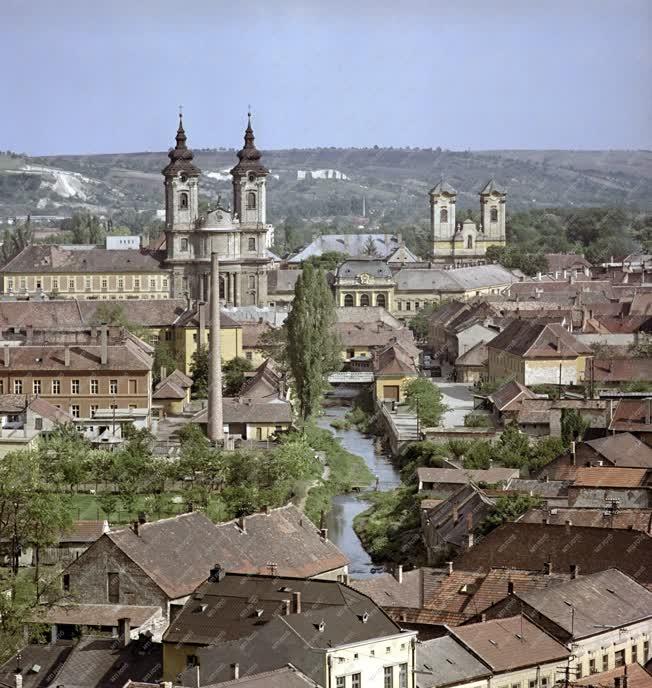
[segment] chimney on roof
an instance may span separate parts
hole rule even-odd
[[[242,515],[238,517],[238,525],[240,529],[243,533],[246,533],[246,516]]]
[[[108,361],[108,327],[104,324],[101,329],[100,338],[101,360],[101,365],[107,365]]]
[[[224,579],[226,572],[224,568],[218,563],[213,566],[210,570],[209,577],[209,581],[215,583],[220,582]]]
[[[231,665],[231,677],[234,681],[235,680],[239,679],[240,675],[239,665],[238,663],[234,663],[232,664]]]
[[[509,580],[507,586],[507,591],[508,595],[513,595],[514,593],[514,585],[513,581]]]
[[[287,599],[286,599],[282,601],[283,603],[283,615],[289,615],[291,612],[291,600]]]
[[[467,549],[471,549],[474,545],[474,533],[470,530],[467,534]]]
[[[140,525],[147,523],[147,517],[146,513],[141,511],[138,515],[138,521]]]
[[[107,519],[104,519],[102,526],[102,534],[108,533],[110,530],[109,523]]]
[[[6,344],[3,349],[4,353],[4,367],[9,367],[10,365],[10,347]]]
[[[133,530],[136,535],[139,536],[139,525],[140,525],[138,521],[134,521],[133,524]]]
[[[486,613],[482,613],[481,616],[481,622],[483,623],[487,621],[487,615]]]
[[[167,370],[166,366],[161,366],[160,369],[160,376],[159,374],[160,380],[164,380],[167,376]]]
[[[579,571],[579,566],[576,564],[571,564],[570,567],[570,575],[571,579],[575,579],[578,577]]]
[[[71,362],[70,361],[70,347],[66,346],[64,348],[64,363],[65,367],[70,367]]]
[[[120,641],[121,647],[127,647],[130,641],[131,625],[130,626],[131,620],[129,617],[124,617],[119,619],[118,620],[118,630]]]
[[[551,575],[552,571],[552,562],[544,562],[544,575]]]
[[[402,564],[398,564],[395,568],[394,572],[394,576],[398,583],[402,585],[403,579],[403,566]]]
[[[324,527],[320,528],[320,536],[324,541],[328,541],[328,528],[327,528]]]
[[[570,519],[566,519],[565,521],[565,525],[567,526],[571,526],[572,525],[572,521]]]
[[[448,570],[448,574],[450,577],[453,573],[453,570],[454,566],[453,561],[449,561],[447,562]]]
[[[291,607],[292,613],[300,614],[302,611],[301,596],[301,592],[297,591],[292,592],[292,603]]]

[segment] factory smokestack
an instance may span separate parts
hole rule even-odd
[[[208,410],[208,438],[214,442],[224,440],[222,401],[222,388],[220,330],[219,268],[219,261],[217,252],[212,252],[211,257],[210,311],[210,372]]]

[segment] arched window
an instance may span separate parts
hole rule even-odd
[[[473,247],[473,238],[470,234],[467,238],[467,249],[472,249]]]
[[[376,298],[376,305],[379,307],[386,307],[386,298],[384,294],[378,294]]]
[[[448,223],[448,209],[444,208],[440,210],[440,223]]]
[[[189,204],[189,200],[188,193],[184,192],[181,192],[179,198],[179,208],[182,209],[188,209]]]
[[[256,196],[255,192],[248,192],[247,195],[247,209],[255,209],[256,207]]]
[[[352,294],[345,294],[344,299],[344,306],[346,307],[350,307],[354,306],[354,299]]]
[[[255,251],[256,249],[256,239],[252,237],[248,239],[248,250],[251,251]]]
[[[493,207],[490,210],[490,222],[497,222],[498,220],[498,212],[497,208]]]
[[[362,294],[360,298],[360,306],[369,306],[370,304],[369,294]]]

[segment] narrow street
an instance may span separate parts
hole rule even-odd
[[[473,410],[473,392],[467,383],[440,382],[434,381],[441,391],[443,397],[443,401],[449,409],[443,417],[442,424],[444,428],[460,427],[464,425],[464,417]]]

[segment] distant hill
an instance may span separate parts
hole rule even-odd
[[[303,218],[360,215],[364,196],[368,212],[408,221],[428,216],[427,192],[442,175],[458,190],[458,206],[476,208],[478,190],[492,176],[507,188],[509,208],[576,206],[580,207],[621,205],[652,209],[652,151],[503,150],[466,152],[435,149],[376,148],[370,149],[319,148],[264,151],[264,161],[272,173],[269,183],[269,211],[273,222],[291,214]],[[60,215],[81,209],[103,212],[127,208],[152,211],[163,207],[162,168],[167,162],[166,152],[141,152],[124,154],[73,155],[27,158],[0,154],[0,218],[29,213]],[[235,150],[195,150],[195,162],[203,170],[202,191],[208,198],[230,193],[229,170],[235,163]]]

